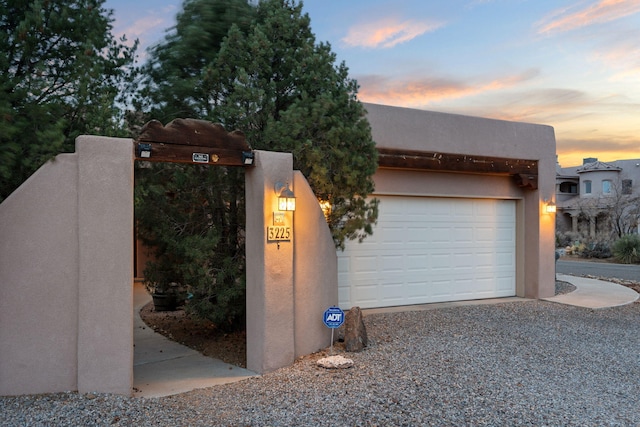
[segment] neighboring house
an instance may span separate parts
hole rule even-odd
[[[562,233],[571,233],[591,238],[600,238],[607,240],[638,231],[640,184],[640,159],[620,160],[607,163],[599,161],[595,158],[585,158],[582,165],[564,168],[556,164],[556,175],[557,232]]]

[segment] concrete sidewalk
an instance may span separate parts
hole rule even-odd
[[[543,298],[543,300],[570,305],[595,309],[614,307],[632,303],[637,300],[640,295],[630,288],[610,282],[599,280],[567,275],[557,274],[557,280],[567,282],[575,286],[576,290],[567,294],[554,296],[549,298]]]
[[[134,283],[134,397],[160,397],[242,380],[258,375],[252,371],[225,363],[219,360],[204,356],[196,351],[172,341],[155,332],[144,323],[139,314],[141,308],[150,301],[151,297],[140,283]]]

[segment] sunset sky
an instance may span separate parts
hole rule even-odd
[[[361,87],[359,97],[360,101],[444,112],[551,125],[555,129],[559,159],[563,167],[579,165],[584,157],[597,157],[603,161],[640,158],[640,0],[366,0],[306,0],[303,8],[310,16],[312,29],[318,41],[329,42],[339,61],[344,61]],[[141,62],[146,47],[161,41],[165,31],[175,24],[175,16],[181,5],[181,0],[106,0],[105,7],[115,11],[114,35],[141,40]]]

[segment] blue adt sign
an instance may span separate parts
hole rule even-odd
[[[344,311],[337,307],[331,307],[324,312],[323,320],[325,325],[330,328],[337,328],[344,323]]]

